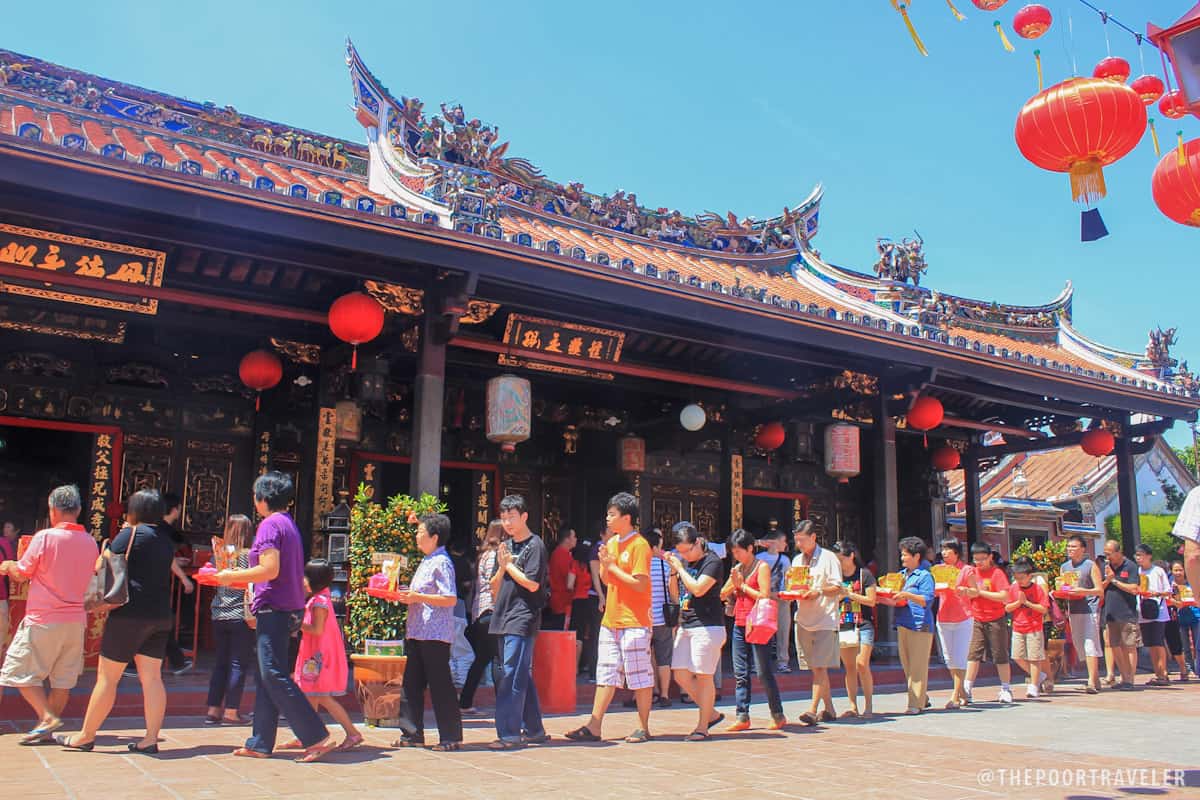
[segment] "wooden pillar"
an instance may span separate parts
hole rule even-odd
[[[898,478],[896,456],[896,434],[895,421],[890,415],[886,396],[881,393],[875,405],[875,425],[873,430],[874,460],[874,493],[875,559],[882,573],[898,569],[899,514],[898,507]]]
[[[427,295],[426,310],[422,321],[417,372],[414,383],[414,395],[412,457],[410,481],[410,494],[416,498],[425,492],[438,497],[440,490],[440,473],[442,457],[442,436],[444,405],[446,351],[447,338],[442,318],[434,310],[436,306]]]
[[[982,540],[982,506],[980,479],[979,460],[969,453],[963,459],[966,516],[967,552],[965,556],[966,561],[970,562],[970,546]]]
[[[1141,543],[1138,492],[1135,471],[1136,467],[1130,441],[1126,435],[1116,436],[1115,453],[1117,472],[1117,484],[1122,536],[1122,549],[1127,557],[1132,558],[1136,547]],[[1125,420],[1125,427],[1128,428],[1128,420]]]

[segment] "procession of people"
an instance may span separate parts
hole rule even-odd
[[[764,690],[770,732],[788,728],[776,676],[791,659],[777,628],[793,619],[797,651],[812,676],[810,704],[795,721],[802,727],[875,716],[871,655],[888,605],[906,682],[906,714],[929,711],[929,667],[935,640],[954,684],[947,711],[978,704],[980,667],[990,661],[999,675],[998,703],[1013,704],[1012,662],[1026,674],[1024,697],[1039,698],[1056,691],[1044,634],[1054,601],[1025,556],[1004,569],[986,543],[973,543],[967,565],[960,541],[948,538],[934,552],[917,536],[899,541],[900,585],[885,592],[851,541],[822,546],[811,521],[801,521],[792,532],[797,554],[788,562],[783,538],[733,531],[725,554],[687,522],[641,532],[637,497],[620,492],[607,503],[604,540],[595,547],[568,531],[552,555],[530,525],[525,499],[507,495],[480,545],[469,615],[476,661],[459,695],[449,670],[458,581],[447,549],[452,523],[443,513],[419,518],[415,542],[423,558],[397,600],[407,606],[404,732],[393,745],[453,752],[463,748],[463,716],[476,714],[473,695],[489,666],[496,692],[494,751],[514,750],[548,741],[531,663],[538,630],[575,630],[585,639],[576,654],[579,675],[596,680],[592,713],[565,736],[572,742],[601,742],[605,717],[620,690],[630,690],[638,724],[623,740],[631,744],[652,741],[652,711],[669,705],[672,680],[698,713],[686,742],[707,742],[726,717],[716,708],[723,651],[730,645],[736,689],[734,721],[716,732],[735,734],[754,728],[752,672]],[[176,548],[163,523],[163,496],[149,488],[130,495],[124,528],[102,548],[77,521],[83,504],[76,486],[60,486],[47,497],[50,526],[34,535],[19,557],[7,546],[0,567],[3,583],[29,582],[26,610],[0,666],[0,685],[17,688],[37,719],[19,743],[89,751],[112,708],[121,674],[132,663],[142,687],[146,735],[126,745],[131,753],[157,755],[167,704],[161,669],[174,633],[169,600]],[[328,592],[333,572],[323,559],[305,560],[302,535],[289,512],[295,488],[283,473],[267,472],[254,482],[257,531],[246,516],[230,516],[224,536],[239,555],[217,572],[212,612],[218,645],[204,723],[251,726],[249,736],[233,755],[261,759],[288,750],[306,764],[363,745],[364,739],[339,699],[348,684],[346,649]],[[1154,676],[1143,685],[1167,686],[1169,655],[1184,682],[1196,666],[1198,622],[1185,561],[1161,568],[1145,545],[1129,560],[1116,540],[1106,541],[1103,556],[1090,556],[1085,538],[1071,535],[1060,573],[1073,575],[1074,594],[1064,605],[1066,634],[1087,672],[1083,693],[1134,689],[1139,647],[1149,649]],[[96,679],[79,732],[61,734],[63,709],[83,670],[85,613],[99,602],[108,610]],[[830,670],[844,669],[847,710],[836,713]],[[438,731],[436,745],[425,740],[425,693],[429,693]],[[1191,543],[1200,535],[1196,515],[1184,515],[1175,533]],[[254,713],[243,717],[239,703],[247,680],[256,683]],[[938,586],[931,571],[934,560],[958,571],[950,585]],[[346,733],[340,742],[327,729],[320,713],[327,713]],[[295,738],[278,745],[278,726],[284,717]],[[587,607],[594,592],[603,615],[594,626]],[[807,577],[796,592],[786,578],[794,568]],[[1101,658],[1116,679],[1101,684]]]

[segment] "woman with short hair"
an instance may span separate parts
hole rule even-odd
[[[112,710],[123,671],[130,662],[135,663],[142,690],[146,733],[141,739],[126,745],[130,753],[158,754],[158,739],[166,707],[166,694],[162,679],[162,663],[173,628],[171,608],[171,576],[176,544],[154,525],[162,517],[162,503],[158,490],[144,488],[130,496],[127,502],[126,524],[101,555],[101,562],[114,553],[127,556],[128,602],[110,611],[102,635],[95,685],[89,700],[81,731],[73,736],[56,735],[55,740],[64,747],[73,750],[92,751],[98,731]]]
[[[919,537],[906,537],[899,542],[900,558],[905,582],[903,588],[889,599],[879,598],[884,604],[896,606],[894,619],[898,632],[898,648],[907,683],[907,715],[917,715],[923,712],[928,702],[927,687],[929,662],[933,636],[931,614],[934,591],[934,579],[924,564],[925,543]]]

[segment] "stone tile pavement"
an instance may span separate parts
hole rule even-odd
[[[677,706],[651,715],[653,742],[629,746],[618,739],[637,726],[634,714],[619,708],[606,719],[603,744],[567,744],[560,735],[584,721],[579,715],[548,718],[546,727],[556,737],[550,744],[510,753],[491,753],[485,746],[495,736],[490,720],[467,722],[467,750],[451,754],[388,748],[395,731],[367,728],[368,745],[318,764],[298,765],[282,754],[264,762],[230,756],[248,729],[207,727],[193,717],[171,717],[158,757],[131,755],[124,747],[138,731],[139,719],[111,719],[92,754],[17,745],[16,723],[0,720],[0,799],[44,800],[211,800],[273,798],[356,800],[383,795],[435,800],[442,798],[517,798],[524,800],[583,798],[811,798],[917,800],[1020,798],[1083,800],[1144,797],[1200,797],[1200,770],[1176,775],[1167,771],[1200,768],[1200,684],[1087,696],[1068,685],[1048,700],[1020,702],[1007,708],[993,703],[996,687],[977,688],[977,708],[903,717],[904,695],[890,692],[876,698],[877,719],[775,733],[764,731],[765,704],[754,706],[756,728],[740,734],[720,734],[704,744],[681,741],[695,723],[695,707]],[[792,695],[784,705],[793,720],[807,705],[807,696]],[[932,695],[935,709],[948,699],[945,691]],[[430,719],[430,741],[437,739]]]

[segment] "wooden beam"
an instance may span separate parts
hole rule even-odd
[[[1122,536],[1122,549],[1127,558],[1133,558],[1137,546],[1141,543],[1138,489],[1136,475],[1136,467],[1129,437],[1122,436],[1117,438],[1114,452],[1117,470],[1117,486]]]
[[[969,449],[967,456],[977,458],[997,458],[1013,454],[1058,449],[1079,444],[1084,434],[1081,430],[1043,439],[1010,443],[985,447],[977,445]],[[1168,419],[1134,425],[1126,428],[1124,438],[1129,440],[1145,437],[1154,437],[1162,434],[1172,426],[1174,420]]]

